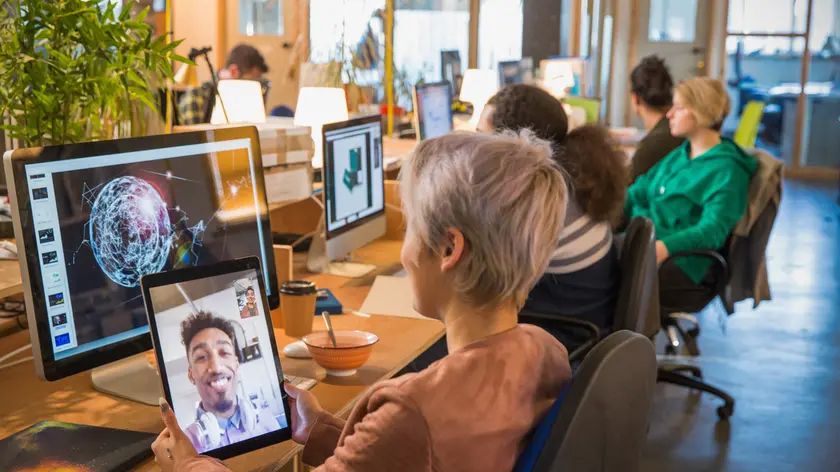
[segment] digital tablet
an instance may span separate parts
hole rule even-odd
[[[218,263],[214,265],[163,272],[144,276],[141,280],[143,297],[165,397],[173,409],[179,424],[199,453],[222,459],[242,454],[287,440],[291,438],[289,404],[281,384],[282,374],[259,262],[255,256]]]

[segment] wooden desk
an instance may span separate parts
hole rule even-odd
[[[36,378],[32,363],[28,362],[0,372],[3,387],[0,391],[0,439],[40,421],[50,419],[85,424],[158,433],[163,428],[158,409],[93,391],[88,373],[83,373],[51,383]],[[284,373],[317,378],[319,382],[312,390],[326,410],[345,417],[362,393],[379,380],[390,378],[443,336],[444,326],[437,321],[381,316],[364,317],[348,314],[332,317],[336,329],[360,329],[377,334],[380,338],[369,361],[355,376],[346,378],[325,378],[325,372],[310,360],[292,360],[280,355]],[[288,441],[226,462],[234,470],[278,470],[288,463],[301,448]],[[355,281],[328,275],[308,275],[320,287],[329,288],[347,309],[358,310],[371,287]],[[356,252],[356,258],[381,266],[392,265],[398,260],[401,241],[380,240]],[[28,332],[21,332],[0,339],[0,353],[8,352],[29,342]],[[275,331],[279,349],[292,340],[280,330]],[[152,461],[147,461],[137,470],[157,470]],[[315,330],[324,330],[322,319],[315,318]]]

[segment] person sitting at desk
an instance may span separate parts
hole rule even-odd
[[[550,145],[526,133],[499,135],[456,132],[421,142],[403,170],[401,189],[407,228],[401,259],[411,283],[417,312],[444,323],[449,355],[421,372],[379,382],[363,394],[346,422],[324,411],[312,393],[285,385],[291,401],[293,440],[304,445],[302,460],[320,471],[438,471],[470,469],[491,472],[510,472],[533,430],[572,377],[566,348],[539,327],[517,324],[518,313],[530,289],[545,270],[563,224],[567,193],[564,177],[552,157]],[[222,471],[225,467],[211,458],[198,456],[179,428],[165,401],[161,407],[166,428],[152,447],[163,470],[190,471]]]
[[[260,81],[269,69],[262,54],[255,47],[245,44],[239,44],[232,49],[227,57],[225,67],[217,72],[218,80],[232,79],[251,80]],[[215,100],[215,88],[212,81],[207,81],[199,87],[192,87],[185,91],[178,104],[178,111],[182,125],[191,125],[205,123],[209,118],[208,107],[213,105],[207,102]]]
[[[604,329],[611,327],[621,278],[616,249],[613,243],[611,225],[621,217],[628,180],[625,155],[617,149],[604,128],[599,126],[583,126],[567,134],[567,118],[562,104],[544,89],[528,85],[514,85],[505,88],[490,99],[483,112],[477,129],[484,132],[531,129],[542,139],[553,142],[555,159],[570,177],[570,186],[573,190],[565,216],[564,230],[557,237],[557,245],[548,269],[531,292],[525,305],[525,310],[578,318],[592,322]],[[541,322],[541,326],[556,336],[570,349],[574,349],[574,340],[567,331],[553,326],[548,322]]]
[[[730,109],[730,99],[721,81],[698,77],[681,82],[676,88],[673,108],[668,112],[671,134],[685,138],[685,142],[638,179],[628,190],[624,213],[627,218],[642,216],[652,220],[656,233],[656,257],[659,264],[674,253],[693,250],[720,250],[746,209],[749,183],[757,167],[757,161],[732,141],[720,135],[721,126]],[[686,293],[704,280],[710,263],[704,258],[683,258],[663,267],[660,273],[660,303],[665,306],[678,306],[686,302]]]
[[[638,144],[631,160],[631,173],[633,181],[650,170],[655,164],[684,142],[683,138],[672,135],[666,114],[672,106],[674,82],[664,60],[654,55],[644,58],[633,70],[630,77],[631,87],[631,101],[634,112],[641,118],[648,133]]]

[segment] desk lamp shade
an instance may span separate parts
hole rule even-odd
[[[346,95],[343,88],[319,87],[301,87],[299,94],[294,121],[295,125],[311,127],[312,138],[314,143],[313,167],[318,168],[323,166],[322,128],[324,124],[349,120]]]
[[[253,80],[220,80],[218,86],[218,91],[222,98],[224,105],[224,111],[217,95],[215,104],[211,118],[211,124],[240,123],[266,123],[266,115],[261,83]],[[227,120],[224,116],[227,112]]]
[[[498,76],[493,70],[485,69],[468,69],[464,76],[459,97],[461,101],[471,103],[474,109],[474,112],[469,122],[473,130],[477,125],[483,109],[488,101],[498,90]]]

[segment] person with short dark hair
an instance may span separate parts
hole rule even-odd
[[[633,181],[649,170],[659,161],[684,142],[684,138],[673,136],[670,131],[669,122],[665,114],[672,108],[674,82],[665,62],[655,54],[644,58],[633,70],[630,77],[631,87],[631,100],[634,112],[641,118],[648,133],[639,143],[632,159],[631,166],[631,173]]]
[[[559,234],[549,267],[532,290],[524,307],[527,310],[583,319],[606,329],[612,325],[620,280],[620,268],[612,237],[612,227],[621,217],[628,180],[625,157],[602,126],[587,125],[568,132],[568,118],[561,102],[543,89],[528,85],[512,85],[503,89],[490,99],[483,112],[477,129],[486,132],[530,129],[540,138],[552,143],[555,160],[570,178],[571,197],[568,204],[563,231]],[[573,351],[577,341],[561,328],[546,322],[539,325],[553,334]]]
[[[241,309],[240,313],[240,317],[243,319],[254,317],[259,315],[256,303],[256,297],[254,288],[250,286],[245,289],[245,298],[246,302],[245,306]]]
[[[269,69],[263,56],[255,47],[245,44],[239,44],[230,51],[225,63],[225,67],[218,71],[218,80],[233,79],[261,81]],[[179,102],[178,108],[181,125],[190,125],[204,123],[209,117],[207,113],[210,100],[214,100],[215,90],[212,80],[206,82],[199,87],[192,87],[184,93]]]
[[[197,451],[203,452],[280,429],[280,425],[268,408],[253,404],[246,394],[240,392],[238,375],[240,363],[238,358],[234,322],[207,312],[202,311],[192,314],[181,323],[181,337],[186,350],[189,380],[195,386],[201,399],[196,408],[196,421],[183,430]]]

